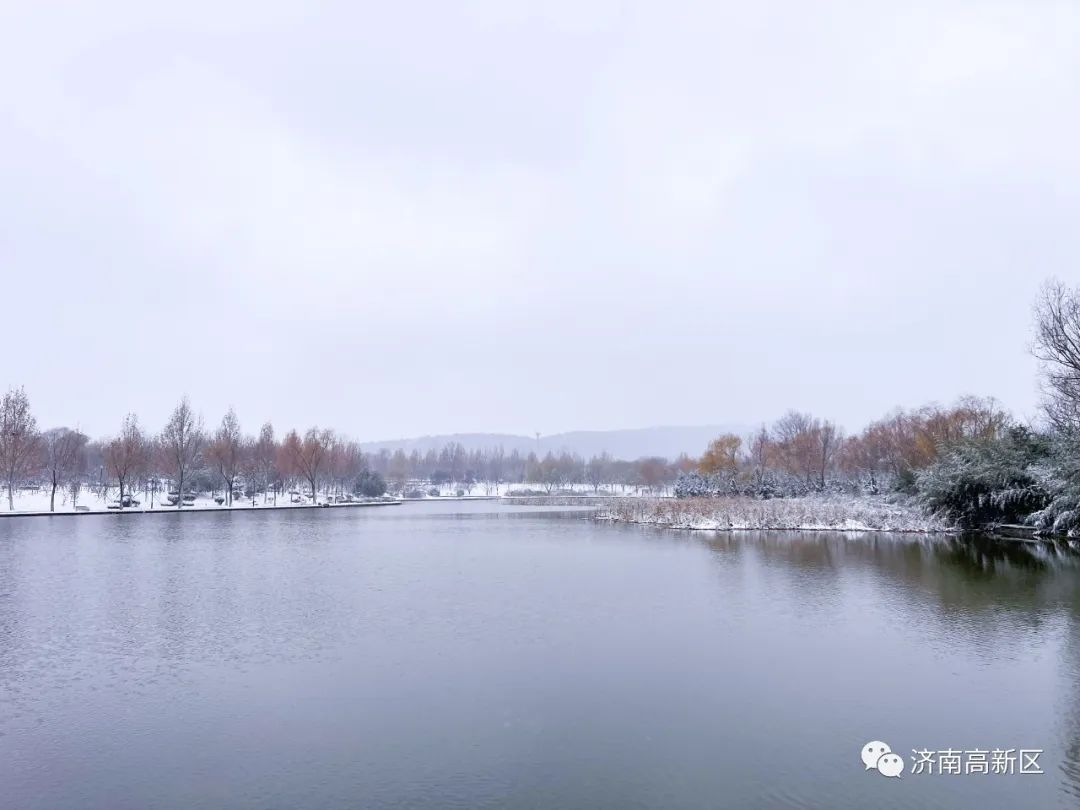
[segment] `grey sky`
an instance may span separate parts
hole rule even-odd
[[[5,333],[0,385],[25,384],[43,426],[78,422],[93,436],[115,431],[129,410],[155,430],[183,391],[212,423],[232,403],[249,430],[270,417],[280,429],[318,423],[367,439],[452,431],[554,432],[568,429],[772,420],[789,407],[811,410],[854,428],[892,408],[973,393],[994,395],[1022,416],[1035,413],[1035,366],[1028,355],[1031,299],[1046,276],[1078,284],[1080,6],[1074,2],[626,3],[613,2],[285,3],[23,2],[0,10],[0,265]]]

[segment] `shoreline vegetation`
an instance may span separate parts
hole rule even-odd
[[[723,496],[714,498],[654,499],[649,498],[615,501],[596,515],[601,519],[676,529],[708,531],[801,531],[880,532],[922,534],[958,534],[961,530],[948,520],[926,512],[909,498],[900,501],[880,496],[854,496],[821,494],[787,498],[761,499],[742,496]]]
[[[1038,424],[1022,424],[990,397],[965,396],[948,406],[932,403],[916,409],[898,408],[850,435],[832,420],[793,410],[747,436],[721,434],[698,457],[617,459],[606,453],[587,459],[567,450],[544,455],[450,443],[439,450],[366,454],[358,442],[331,429],[290,430],[280,440],[269,422],[255,435],[245,433],[231,407],[216,428],[210,431],[184,395],[159,433],[147,432],[133,413],[123,419],[118,435],[95,440],[67,426],[40,431],[23,388],[11,388],[0,399],[0,474],[9,513],[47,512],[126,511],[164,500],[176,512],[216,502],[221,507],[287,498],[292,505],[341,505],[378,499],[422,500],[447,494],[468,498],[474,491],[536,505],[562,498],[575,505],[594,504],[611,520],[702,530],[809,530],[968,533],[1006,527],[1018,535],[1080,539],[1080,291],[1051,280],[1036,301],[1033,352],[1042,366],[1043,418]]]

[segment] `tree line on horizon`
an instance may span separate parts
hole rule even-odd
[[[216,428],[207,431],[185,395],[157,435],[147,432],[133,413],[124,418],[117,435],[92,441],[79,431],[64,427],[39,431],[24,389],[11,387],[0,401],[0,475],[11,510],[16,489],[29,485],[48,487],[51,510],[60,491],[76,502],[82,488],[93,487],[103,496],[114,487],[121,497],[138,490],[151,494],[166,486],[176,493],[178,508],[186,491],[221,491],[228,505],[236,493],[266,499],[298,486],[308,493],[380,495],[389,489],[399,495],[422,495],[428,486],[469,489],[478,484],[498,492],[501,485],[534,485],[547,494],[570,488],[673,493],[679,497],[721,496],[786,497],[818,492],[879,493],[897,492],[918,496],[928,508],[970,525],[987,520],[1032,520],[1061,532],[1080,525],[1080,291],[1049,281],[1037,302],[1034,351],[1043,366],[1045,426],[1019,425],[994,399],[967,396],[950,405],[895,410],[848,437],[833,421],[795,410],[746,437],[728,433],[715,438],[699,457],[617,459],[605,453],[585,459],[575,453],[506,453],[500,448],[470,451],[457,441],[429,451],[363,453],[359,443],[328,429],[291,430],[280,440],[269,422],[255,435],[243,434],[237,414],[230,408]]]
[[[918,473],[933,464],[953,444],[971,439],[986,439],[998,436],[1010,422],[1009,414],[993,399],[966,395],[950,406],[931,404],[915,409],[897,409],[849,437],[833,422],[808,413],[790,411],[770,426],[763,426],[745,440],[734,434],[723,434],[712,441],[694,468],[683,472],[676,484],[676,495],[683,497],[717,496],[727,494],[763,497],[795,496],[825,492],[879,494],[885,491],[913,492]]]
[[[238,494],[268,498],[302,485],[306,493],[381,495],[389,489],[398,495],[422,495],[432,486],[466,490],[481,485],[488,494],[506,484],[537,488],[520,491],[552,493],[569,488],[692,495],[736,493],[769,497],[829,490],[876,492],[906,481],[936,458],[942,443],[961,438],[997,434],[1008,419],[993,400],[968,397],[949,408],[929,406],[913,411],[898,410],[849,438],[832,422],[796,410],[745,438],[730,433],[716,437],[699,457],[616,459],[606,452],[586,459],[575,453],[507,453],[501,448],[470,450],[457,441],[438,449],[363,453],[359,443],[329,429],[291,430],[279,440],[271,423],[264,423],[256,436],[243,433],[237,413],[230,408],[216,428],[208,431],[186,397],[181,399],[158,434],[146,431],[135,414],[126,415],[116,435],[95,440],[67,426],[39,431],[24,389],[12,387],[0,401],[0,469],[9,509],[14,509],[14,493],[23,486],[46,486],[53,511],[58,492],[76,502],[82,489],[90,488],[102,496],[115,488],[120,501],[138,491],[153,499],[157,492],[220,491],[227,505]]]
[[[76,504],[82,490],[90,489],[102,497],[114,489],[121,506],[132,493],[141,492],[153,499],[158,491],[174,493],[177,509],[188,492],[221,492],[226,506],[238,495],[268,498],[302,486],[306,496],[354,494],[377,498],[391,488],[400,495],[427,495],[432,485],[468,489],[478,484],[498,488],[501,484],[535,483],[548,492],[559,486],[590,481],[597,487],[617,484],[655,489],[673,481],[672,468],[665,459],[616,460],[605,454],[586,462],[568,453],[537,455],[499,449],[470,451],[455,441],[437,450],[364,453],[359,443],[330,429],[313,427],[302,433],[294,429],[278,440],[272,423],[264,423],[256,436],[243,433],[236,411],[230,408],[216,428],[208,431],[186,397],[182,397],[159,433],[148,432],[134,413],[126,415],[116,435],[94,440],[75,428],[59,427],[40,431],[24,388],[10,388],[0,400],[0,474],[9,510],[14,510],[15,493],[22,487],[46,487],[51,511],[55,510],[58,492]]]

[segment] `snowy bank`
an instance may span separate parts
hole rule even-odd
[[[788,530],[871,531],[941,533],[954,531],[953,527],[938,517],[926,514],[914,505],[892,502],[876,497],[834,496],[822,495],[793,498],[759,499],[743,497],[623,500],[606,505],[597,515],[602,519],[685,529],[721,531],[742,530]]]
[[[77,505],[65,494],[57,493],[55,510],[50,511],[48,493],[44,491],[22,491],[15,498],[15,510],[10,511],[0,507],[0,518],[56,515],[145,514],[149,513],[164,514],[199,512],[229,512],[324,508],[340,508],[391,505],[401,505],[401,500],[386,497],[366,499],[337,503],[291,503],[287,497],[278,498],[276,504],[271,498],[264,502],[262,498],[238,500],[231,505],[217,504],[213,498],[199,495],[190,506],[186,504],[180,509],[156,499],[152,507],[148,500],[139,500],[139,505],[118,509],[116,504],[117,488],[100,493],[88,490],[81,493]],[[138,497],[142,498],[142,493],[134,493]]]

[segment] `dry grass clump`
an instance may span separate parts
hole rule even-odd
[[[607,519],[684,529],[717,530],[817,530],[916,532],[948,532],[953,528],[936,516],[926,514],[916,506],[888,501],[883,498],[823,495],[763,500],[739,496],[711,498],[621,500],[608,505],[598,516]]]

